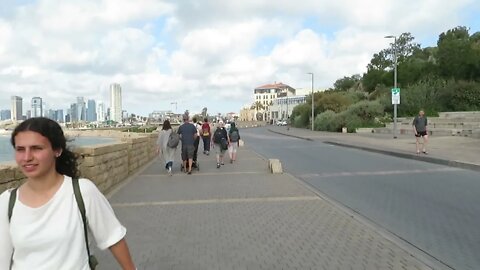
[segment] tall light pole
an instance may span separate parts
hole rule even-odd
[[[173,105],[174,103],[175,107],[175,115],[177,112],[177,102],[172,102],[169,104]]]
[[[397,37],[392,35],[388,35],[390,36],[385,36],[385,38],[393,38],[394,40],[393,46],[394,52],[394,89],[397,89]],[[396,139],[397,137],[397,102],[394,102],[394,121],[393,134],[393,138]]]
[[[311,129],[313,132],[314,128],[314,73],[306,73],[311,75],[312,90],[311,88],[312,94],[312,100],[311,117]]]

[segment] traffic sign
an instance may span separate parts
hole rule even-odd
[[[393,88],[391,89],[392,99],[392,104],[400,104],[400,88]]]

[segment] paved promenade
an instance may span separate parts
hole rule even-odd
[[[289,136],[312,140],[317,140],[338,145],[357,148],[401,157],[420,160],[439,164],[476,170],[480,170],[480,139],[467,137],[455,136],[430,136],[427,149],[429,155],[421,154],[416,154],[415,138],[411,135],[400,135],[394,140],[392,134],[374,134],[370,133],[348,134],[325,132],[313,131],[306,129],[290,128],[279,126],[268,126],[268,129],[273,132]]]
[[[248,145],[240,149],[237,163],[225,165],[216,170],[214,156],[199,155],[201,170],[189,175],[179,172],[178,164],[174,167],[176,174],[169,178],[163,168],[163,162],[159,159],[149,164],[139,173],[126,181],[108,196],[116,213],[121,221],[128,228],[127,238],[138,269],[210,269],[226,270],[231,269],[342,269],[431,269],[431,262],[404,249],[379,230],[317,195],[302,182],[287,174],[271,174],[267,168],[267,161],[249,149]],[[118,269],[110,252],[96,252],[100,262],[100,269]]]

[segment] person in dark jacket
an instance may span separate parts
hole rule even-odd
[[[224,154],[225,152],[228,148],[228,135],[227,131],[224,126],[224,121],[220,120],[217,125],[217,127],[212,137],[213,145],[213,146],[216,150],[217,169],[218,167],[219,169],[221,165],[224,165]]]

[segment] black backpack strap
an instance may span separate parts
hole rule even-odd
[[[79,185],[79,179],[77,178],[72,178],[73,189],[77,204],[81,214],[84,227],[84,232],[86,244],[87,252],[89,260],[89,264],[91,269],[95,269],[96,264],[99,264],[93,256],[91,256],[89,245],[88,237],[87,222],[85,206]],[[92,262],[92,260],[95,260],[95,263]]]
[[[18,188],[13,188],[15,189],[11,190],[9,201],[8,210],[8,219],[10,223],[10,221],[13,213],[13,209],[16,201],[17,193]]]

